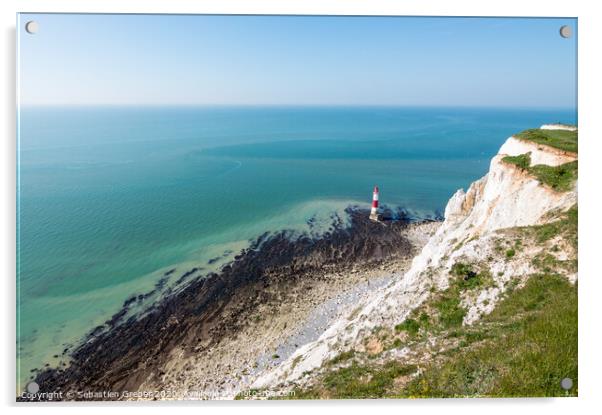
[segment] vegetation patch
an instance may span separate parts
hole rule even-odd
[[[450,269],[451,278],[449,288],[439,293],[433,292],[432,297],[422,306],[412,311],[406,320],[395,326],[395,332],[405,332],[414,337],[424,328],[423,335],[427,336],[430,330],[440,331],[461,326],[467,311],[461,304],[462,298],[462,293],[491,286],[495,282],[489,269],[462,262],[455,262]]]
[[[577,259],[569,260],[560,260],[553,255],[549,253],[544,252],[536,256],[532,261],[533,266],[539,270],[546,273],[552,273],[575,272],[577,271]]]
[[[354,357],[355,355],[355,351],[353,350],[348,350],[350,351],[343,352],[338,355],[332,359],[326,364],[331,365],[335,365],[341,363],[350,359]]]
[[[397,348],[401,347],[403,343],[402,343],[401,339],[397,338],[395,338],[395,339],[391,345],[392,348]]]
[[[458,293],[449,290],[437,300],[433,305],[438,312],[440,324],[445,328],[461,326],[461,325],[466,314],[467,310],[460,305],[460,298]]]
[[[417,334],[420,328],[420,324],[415,320],[411,318],[407,318],[406,320],[399,324],[395,326],[395,330],[398,332],[405,331],[412,335],[413,335]]]
[[[502,301],[495,310],[474,328],[491,337],[470,347],[463,348],[453,353],[441,364],[432,364],[396,396],[401,397],[446,397],[469,396],[511,397],[526,396],[577,396],[577,286],[569,283],[565,278],[550,274],[532,275],[524,287],[516,290]],[[564,391],[559,384],[565,376],[573,379],[575,386],[569,391]],[[480,335],[473,331],[472,339],[478,339]]]
[[[529,129],[515,135],[516,138],[526,140],[556,148],[565,151],[576,153],[578,152],[578,131],[553,130]]]
[[[540,165],[532,166],[529,170],[539,181],[557,191],[565,192],[571,189],[573,184],[577,177],[578,173],[578,161],[574,161],[557,166]]]
[[[545,224],[523,228],[526,232],[534,232],[537,242],[542,243],[552,239],[556,237],[561,236],[572,245],[575,250],[577,249],[578,241],[578,206],[574,205],[567,211],[559,215],[558,220],[551,221]]]
[[[300,354],[299,356],[295,357],[295,358],[292,363],[291,368],[292,369],[293,369],[297,366],[300,361],[302,357]]]
[[[531,162],[530,153],[527,153],[516,156],[506,156],[502,158],[502,161],[516,166],[522,170],[528,170],[530,166]]]
[[[461,330],[458,332],[454,332],[454,337],[460,338],[459,348],[463,348],[468,347],[475,343],[482,341],[490,337],[485,333],[481,331],[477,330]],[[455,351],[458,349],[452,349]]]
[[[297,399],[339,398],[346,399],[369,398],[379,398],[392,394],[391,388],[397,378],[410,375],[416,371],[415,365],[404,365],[395,361],[391,361],[383,365],[377,366],[366,366],[355,363],[348,367],[339,369],[327,374],[323,379],[322,385],[305,390],[295,390],[295,394],[290,398]]]
[[[425,312],[418,308],[413,310],[411,314],[402,323],[398,324],[394,327],[395,331],[399,333],[404,332],[408,333],[410,336],[414,336],[418,334],[421,328],[427,330],[431,327],[430,316]],[[396,338],[391,346],[396,348],[401,346],[402,342],[399,338]]]
[[[461,291],[468,290],[490,285],[493,281],[493,279],[488,269],[483,269],[478,272],[474,270],[471,265],[460,262],[456,262],[451,269],[451,274],[457,278],[451,282],[452,288]]]
[[[578,164],[577,160],[557,166],[540,165],[530,166],[531,161],[529,152],[518,156],[505,156],[502,161],[516,166],[522,170],[527,172],[532,175],[541,183],[557,191],[562,192],[570,190],[578,175]]]

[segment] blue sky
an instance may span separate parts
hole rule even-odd
[[[559,26],[566,24],[577,30],[575,19],[451,18],[382,17],[116,15],[25,14],[19,16],[20,98],[23,105],[403,105],[462,106],[558,107],[573,108],[576,104],[576,36],[566,40],[558,35]],[[24,26],[29,19],[39,22],[39,32],[33,36],[25,33]]]

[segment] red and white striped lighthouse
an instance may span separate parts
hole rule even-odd
[[[373,192],[372,209],[371,207],[370,219],[374,221],[379,221],[378,212],[379,194],[379,190],[378,186],[375,186]]]

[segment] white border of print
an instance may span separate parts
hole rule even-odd
[[[602,407],[599,388],[602,384],[599,346],[601,342],[599,297],[602,292],[600,265],[597,256],[601,221],[597,211],[602,204],[600,188],[600,158],[602,154],[602,137],[600,123],[600,76],[602,69],[598,40],[602,38],[602,17],[594,1],[522,0],[485,1],[473,0],[423,0],[419,1],[387,0],[199,0],[92,0],[81,1],[65,0],[2,0],[0,4],[2,27],[1,81],[3,94],[1,102],[0,123],[3,135],[0,166],[2,172],[1,189],[2,198],[1,209],[2,231],[0,262],[4,268],[2,278],[4,285],[2,306],[4,335],[1,344],[3,364],[0,379],[3,406],[11,413],[18,410],[22,413],[69,414],[75,413],[104,414],[125,405],[121,412],[143,412],[150,415],[163,413],[171,407],[180,412],[219,411],[220,415],[238,412],[263,414],[286,412],[291,415],[317,411],[343,411],[354,414],[370,411],[374,405],[379,412],[438,413],[456,413],[503,414],[528,411],[565,414],[570,411],[593,412],[595,407]],[[174,13],[390,15],[489,16],[550,16],[579,18],[579,76],[580,186],[579,303],[579,388],[579,398],[561,399],[476,399],[470,400],[370,401],[241,402],[165,403],[112,403],[82,404],[15,404],[15,108],[15,12]]]

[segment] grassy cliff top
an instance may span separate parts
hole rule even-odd
[[[576,153],[578,152],[578,131],[556,130],[528,129],[515,135],[515,137],[524,140],[526,140],[556,148],[565,151]]]

